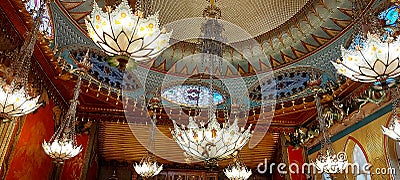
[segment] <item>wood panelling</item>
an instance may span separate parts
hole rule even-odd
[[[99,128],[99,152],[101,157],[108,161],[112,160],[134,162],[139,162],[144,155],[146,151],[144,146],[148,146],[150,132],[149,127],[141,124],[129,124],[124,123],[102,122]],[[279,134],[277,133],[267,133],[264,137],[264,133],[254,133],[253,135],[256,139],[261,138],[260,142],[254,147],[250,148],[246,145],[240,153],[241,158],[250,168],[256,168],[259,163],[265,162],[266,157],[270,163],[273,159],[276,151]],[[158,161],[165,164],[186,163],[183,151],[176,142],[172,140],[172,137],[168,126],[158,126],[155,138],[155,153],[162,156],[158,156]],[[221,167],[225,167],[231,160],[224,160],[218,163]],[[201,164],[201,162],[191,162],[194,164]]]

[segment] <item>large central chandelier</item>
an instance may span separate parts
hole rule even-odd
[[[347,168],[348,161],[347,156],[344,151],[343,153],[342,151],[337,154],[336,154],[329,136],[328,135],[326,131],[327,130],[326,121],[327,121],[326,116],[323,116],[323,110],[318,93],[315,96],[316,105],[317,111],[317,118],[319,122],[319,126],[320,130],[322,133],[321,149],[317,154],[317,156],[315,162],[313,162],[314,167],[320,172],[323,173],[331,174],[340,173]]]
[[[134,62],[146,62],[158,56],[169,44],[171,33],[167,33],[164,28],[160,29],[159,25],[158,14],[148,15],[149,14],[151,2],[148,0],[137,0],[136,13],[133,13],[131,8],[127,0],[122,0],[120,4],[116,6],[114,10],[109,6],[106,6],[106,12],[103,12],[101,8],[94,1],[93,10],[89,18],[85,20],[89,35],[98,46],[107,54],[113,57],[111,62],[118,64],[119,69],[123,71],[127,68],[134,68]],[[129,59],[133,59],[134,61],[129,61]]]
[[[236,115],[232,123],[227,119],[222,126],[218,122],[216,114],[216,109],[214,99],[212,94],[210,94],[208,102],[210,101],[207,122],[201,122],[198,125],[197,116],[189,117],[189,122],[187,126],[180,126],[173,120],[174,129],[171,132],[174,139],[185,152],[185,155],[189,158],[204,161],[206,165],[213,166],[217,165],[217,161],[223,159],[228,158],[235,152],[241,149],[249,140],[252,135],[251,130],[251,124],[245,131],[245,128],[240,129],[238,126],[238,118]],[[215,1],[211,0],[209,5],[203,13],[206,18],[206,22],[201,29],[205,37],[201,43],[202,61],[211,69],[209,79],[210,84],[209,87],[211,93],[213,92],[213,71],[216,67],[215,64],[220,65],[223,49],[222,25],[218,21],[221,13],[219,8],[214,5]]]
[[[76,139],[75,124],[76,110],[78,103],[78,98],[80,93],[80,89],[82,82],[82,77],[92,66],[89,61],[89,50],[85,56],[83,60],[79,62],[77,62],[78,68],[71,70],[71,74],[75,72],[78,74],[78,79],[74,89],[73,98],[70,105],[65,117],[61,123],[59,127],[48,142],[44,141],[42,146],[46,154],[50,156],[56,164],[57,163],[62,164],[64,161],[74,157],[82,151],[81,145],[78,146]]]
[[[11,68],[7,68],[7,72],[1,72],[0,83],[1,86],[0,91],[0,119],[4,120],[10,120],[14,117],[22,116],[30,113],[34,111],[42,105],[39,101],[40,96],[33,87],[33,86],[28,80],[29,73],[31,70],[31,60],[34,49],[35,44],[38,37],[39,29],[44,9],[44,4],[42,4],[38,11],[39,16],[34,17],[34,24],[31,30],[26,32],[25,37],[24,43],[20,49],[17,49],[11,52],[1,52],[5,57],[11,60]]]
[[[134,168],[137,174],[144,178],[149,178],[157,175],[162,171],[163,167],[163,165],[158,165],[158,164],[153,153],[151,152],[155,150],[154,137],[154,135],[157,121],[155,108],[153,108],[153,116],[151,124],[151,131],[149,144],[149,150],[147,150],[146,154],[142,159],[139,164],[135,163]]]
[[[244,131],[239,129],[238,124],[238,120],[239,119],[235,118],[232,124],[224,123],[223,127],[219,124],[214,113],[213,112],[207,125],[202,124],[199,126],[196,122],[196,117],[189,117],[189,124],[185,127],[179,127],[175,121],[173,120],[174,128],[171,132],[174,139],[178,144],[185,152],[187,156],[192,157],[198,160],[213,163],[218,160],[224,159],[229,157],[236,151],[241,149],[249,140],[252,134],[250,133],[251,124],[248,129]]]

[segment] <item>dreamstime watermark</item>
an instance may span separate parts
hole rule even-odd
[[[396,168],[373,168],[372,164],[370,163],[358,164],[360,163],[347,163],[342,171],[334,165],[331,167],[324,166],[326,167],[319,168],[313,163],[305,163],[301,164],[293,163],[288,164],[284,163],[273,163],[268,164],[268,160],[266,158],[263,163],[259,163],[257,167],[258,173],[263,174],[273,174],[275,170],[280,174],[289,174],[287,173],[294,174],[322,174],[324,173],[323,169],[330,168],[332,173],[349,174],[357,175],[361,174],[378,175],[385,175],[389,174],[391,175],[396,174]]]

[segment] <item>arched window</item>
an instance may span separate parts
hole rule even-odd
[[[368,162],[367,161],[366,157],[364,153],[358,144],[355,144],[353,151],[352,162],[358,164],[360,169],[360,173],[356,176],[356,180],[371,180],[371,175],[368,173],[366,173],[364,168],[365,168]]]
[[[322,180],[332,180],[332,177],[331,179],[330,174],[324,173],[322,175]]]

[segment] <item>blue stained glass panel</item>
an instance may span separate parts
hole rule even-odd
[[[50,16],[48,8],[45,4],[44,13],[42,17],[42,22],[39,28],[40,31],[48,37],[52,37],[53,35],[52,21]],[[34,19],[37,15],[37,13],[36,13],[39,9],[41,5],[42,2],[43,4],[43,0],[28,0],[25,4],[27,11],[31,13]]]
[[[199,107],[203,108],[208,107],[211,105],[211,101],[213,101],[214,105],[222,104],[221,103],[225,100],[224,96],[220,93],[214,90],[213,91],[209,88],[205,86],[197,85],[178,85],[180,86],[175,86],[167,88],[163,90],[161,96],[168,101],[182,106],[193,107]]]

